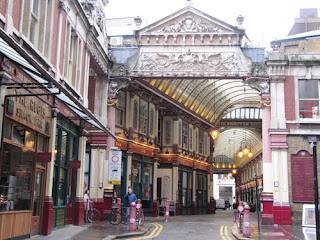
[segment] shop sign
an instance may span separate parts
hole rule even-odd
[[[36,161],[39,162],[51,162],[52,157],[52,153],[50,152],[38,152],[37,155]]]
[[[122,152],[120,149],[116,148],[111,148],[110,152],[109,152],[108,171],[108,184],[120,185],[121,183],[121,168],[122,156]]]
[[[81,161],[75,160],[74,161],[70,161],[69,164],[70,168],[80,168],[81,166]]]
[[[45,103],[38,98],[33,96],[22,96],[20,97],[14,97],[9,100],[8,106],[6,110],[6,115],[16,121],[36,131],[46,135],[50,134],[51,109],[49,105]]]

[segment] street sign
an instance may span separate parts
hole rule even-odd
[[[110,152],[109,152],[108,171],[108,184],[120,185],[121,183],[121,166],[122,156],[122,152],[120,149],[116,148],[111,148]]]

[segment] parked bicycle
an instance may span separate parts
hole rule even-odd
[[[117,207],[112,207],[111,213],[110,214],[108,218],[108,221],[113,225],[117,225],[121,223],[121,222],[125,222],[125,223],[129,222],[129,219],[127,219],[127,208],[130,208],[128,207],[124,207],[122,203],[121,205],[121,208]],[[143,210],[142,208],[138,211],[137,209],[136,214],[136,224],[138,230],[139,225],[141,225],[144,223],[145,219]]]
[[[90,223],[99,221],[101,216],[101,214],[99,210],[93,207],[93,202],[91,201],[89,201],[88,207],[86,213],[86,217],[87,221],[91,222]]]
[[[121,206],[121,208],[117,207],[112,207],[112,209],[110,214],[108,218],[108,221],[113,225],[117,225],[121,223],[122,221],[127,222],[126,216],[128,207],[124,207],[122,203]]]

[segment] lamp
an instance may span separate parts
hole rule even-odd
[[[212,138],[213,139],[215,140],[219,137],[220,133],[220,132],[215,126],[209,133]]]
[[[219,129],[214,126],[212,130],[209,133],[213,140],[215,140],[219,137],[220,133]],[[215,114],[216,116],[215,107],[215,94],[216,90],[215,85],[216,80],[214,80],[214,98],[213,113],[213,123],[215,120]]]
[[[248,156],[250,159],[253,155],[254,154],[250,151],[248,154]]]

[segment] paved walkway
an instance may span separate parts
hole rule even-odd
[[[285,225],[260,226],[260,234],[259,231],[257,221],[256,213],[251,213],[250,215],[251,221],[251,230],[252,232],[251,239],[264,240],[316,240],[316,235],[315,228],[307,228],[300,225],[285,226]],[[238,229],[235,223],[232,231],[233,236],[239,239],[250,239],[248,238],[243,238],[242,234],[238,233]]]
[[[225,226],[229,225],[229,229],[231,230],[234,237],[238,239],[248,239],[239,234],[235,223],[232,229],[233,222],[232,224],[233,211],[217,211],[217,214],[209,215],[185,216],[179,216],[171,218],[169,223],[164,223],[164,217],[153,218],[151,217],[146,217],[146,223],[137,232],[131,233],[128,232],[128,225],[121,224],[114,226],[107,221],[81,226],[69,226],[56,230],[52,231],[52,235],[48,236],[36,236],[31,238],[31,240],[72,240],[103,240],[111,240],[119,237],[124,238],[137,237],[147,235],[152,239],[167,240],[176,239],[182,237],[185,239],[192,239],[192,232],[197,230],[201,231],[197,235],[206,234],[207,238],[200,237],[203,239],[224,240],[230,240],[233,238],[231,233],[227,234],[227,230],[225,230],[226,233],[221,235],[221,229],[227,229]],[[301,225],[285,226],[261,226],[260,233],[258,231],[256,214],[251,212],[251,224],[252,234],[251,239],[264,240],[312,240],[316,239],[315,230],[314,228],[302,228]],[[189,234],[185,235],[187,231],[188,228]],[[211,226],[205,227],[206,224]]]

